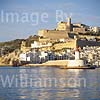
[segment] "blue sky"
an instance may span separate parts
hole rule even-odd
[[[11,40],[18,38],[26,38],[30,35],[38,34],[37,33],[39,29],[53,29],[55,28],[57,23],[56,18],[56,10],[61,10],[66,15],[62,17],[65,22],[67,16],[69,16],[70,15],[72,19],[72,23],[79,22],[89,25],[94,26],[100,26],[100,0],[0,0],[0,41],[4,41]],[[23,22],[16,22],[16,21],[12,23],[11,21],[5,22],[7,21],[2,22],[1,19],[1,11],[5,12],[4,13],[4,17],[5,17],[5,13],[16,12],[20,15],[20,19],[22,17],[21,13],[28,13],[30,17],[31,12],[32,13],[37,12],[39,16],[38,24],[33,26],[32,21],[21,23]],[[41,14],[45,12],[49,14],[48,15],[47,22],[42,22],[41,19]],[[35,18],[34,19],[35,21]]]

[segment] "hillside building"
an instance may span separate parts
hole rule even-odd
[[[67,22],[59,22],[57,23],[57,27],[53,30],[47,30],[43,29],[45,30],[40,30],[38,31],[38,35],[45,38],[55,39],[59,39],[64,38],[64,39],[69,38],[69,35],[67,34],[75,32],[73,33],[85,33],[88,29],[89,27],[87,25],[78,23],[74,24],[71,23],[71,19],[72,18],[68,17]]]

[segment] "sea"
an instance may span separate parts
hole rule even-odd
[[[33,67],[8,67],[4,66],[6,67],[0,67],[0,100],[100,100],[100,68],[92,69],[62,69],[55,67]]]

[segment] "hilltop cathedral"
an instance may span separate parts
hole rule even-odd
[[[65,39],[69,37],[69,35],[67,34],[74,33],[78,33],[76,34],[81,33],[85,33],[87,30],[88,28],[89,27],[83,24],[77,23],[72,24],[71,22],[71,18],[69,17],[68,16],[67,22],[58,22],[57,25],[56,29],[52,30],[40,30],[38,31],[38,35],[44,37],[44,38],[55,39],[59,39],[64,38]]]

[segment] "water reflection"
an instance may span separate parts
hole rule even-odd
[[[0,74],[6,77],[6,75],[17,75],[18,80],[18,84],[19,84],[17,88],[13,86],[14,87],[8,88],[3,88],[0,80],[0,97],[9,100],[45,100],[93,100],[91,99],[99,100],[100,98],[100,78],[100,69],[92,70],[87,70],[69,69],[67,70],[63,69],[47,67],[38,67],[36,68],[15,68],[17,69],[13,68],[12,69],[8,68],[4,69],[0,68]],[[39,77],[40,78],[42,79],[42,85],[37,87],[33,86],[34,85],[34,81],[35,83]],[[27,80],[27,85],[24,87],[20,87],[20,79]],[[52,81],[48,80],[46,82],[46,86],[44,86],[44,79],[56,79]],[[80,84],[78,83],[80,82],[79,79],[87,79],[86,80],[86,86],[84,86],[84,80],[82,80]],[[33,80],[31,81],[33,82],[30,86],[30,76]],[[27,75],[27,77],[25,76],[22,77],[21,74]],[[51,85],[50,87],[50,83],[51,81]],[[14,84],[16,84],[15,82]],[[0,100],[2,100],[1,98]]]
[[[80,92],[79,89],[76,88],[76,85],[74,89],[73,87],[71,88],[70,84],[68,84],[66,83],[69,78],[78,78],[81,71],[77,70],[63,70],[55,68],[54,69],[50,68],[49,68],[43,67],[45,68],[35,69],[35,73],[34,78],[43,78],[41,79],[47,78],[51,78],[51,79],[55,78],[57,82],[56,83],[56,86],[52,84],[55,84],[55,83],[52,83],[51,87],[48,87],[48,84],[47,87],[43,88],[43,86],[41,89],[41,87],[37,89],[37,88],[30,89],[31,92],[28,92],[26,88],[26,90],[21,89],[23,90],[20,89],[19,94],[20,92],[21,97],[20,95],[21,98],[25,98],[29,96],[30,97],[33,99],[39,99],[37,100],[41,99],[40,100],[44,99],[42,100],[46,99],[46,100],[48,99],[49,100],[49,98],[54,98],[56,99],[57,97],[57,100],[59,99],[61,100],[68,97],[70,98],[79,97]],[[34,71],[34,69],[32,69],[32,70],[28,72],[27,69],[21,69],[20,73],[22,74],[24,71],[24,75],[26,73],[28,73],[28,75],[32,74]],[[64,83],[62,82],[58,82],[59,80],[62,81],[59,79],[64,79]],[[26,96],[24,94],[27,94],[25,93],[30,93],[30,94]],[[23,95],[24,95],[25,96],[21,96]],[[23,78],[25,78],[24,76]],[[29,91],[29,88],[28,89]]]

